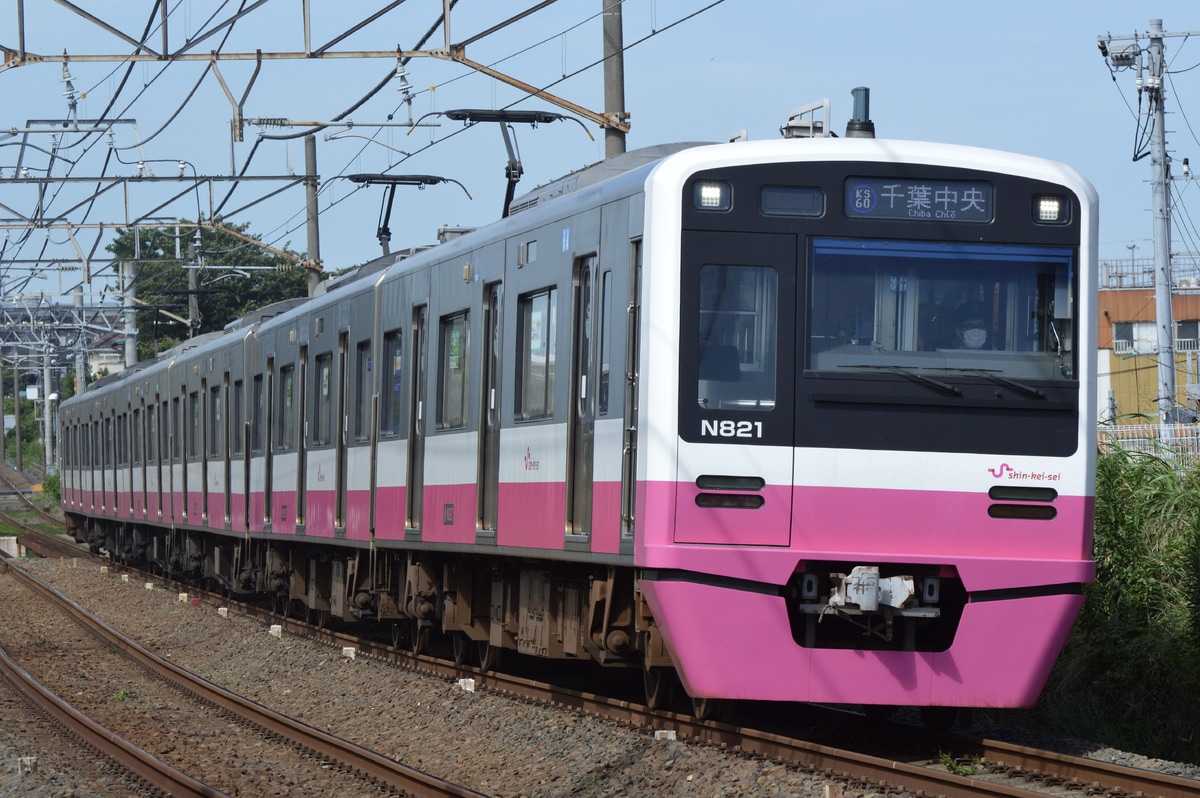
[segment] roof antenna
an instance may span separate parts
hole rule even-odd
[[[860,86],[852,90],[853,104],[853,116],[847,123],[845,135],[848,138],[875,138],[875,124],[870,120],[869,105],[869,88]]]

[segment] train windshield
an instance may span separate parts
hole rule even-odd
[[[840,372],[907,371],[1050,380],[1074,379],[1075,369],[1074,251],[1068,248],[983,244],[818,238],[812,241],[808,369]]]

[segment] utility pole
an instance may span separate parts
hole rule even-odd
[[[187,268],[188,276],[188,338],[194,338],[200,325],[198,302],[198,273],[201,266],[201,246],[202,240],[199,226],[197,226],[194,236],[193,243],[189,245],[189,264]]]
[[[1158,391],[1159,425],[1178,423],[1181,419],[1176,397],[1175,335],[1172,306],[1171,233],[1168,188],[1170,178],[1170,161],[1166,148],[1163,78],[1165,67],[1164,33],[1161,19],[1151,19],[1147,33],[1121,36],[1102,35],[1097,38],[1101,55],[1109,61],[1111,70],[1136,69],[1138,92],[1148,100],[1149,112],[1153,237],[1154,245]],[[1170,34],[1172,36],[1192,36],[1200,32],[1193,31]],[[1138,161],[1146,152],[1135,152],[1133,158]],[[1131,42],[1114,47],[1113,42]],[[1142,38],[1148,42],[1144,49],[1141,44]]]
[[[630,117],[625,111],[624,83],[622,3],[617,0],[601,0],[603,7],[604,102],[604,116],[617,125],[624,127]],[[625,132],[617,127],[607,126],[605,130],[605,157],[609,158],[626,152]]]
[[[320,259],[317,170],[315,137],[311,134],[304,137],[306,180],[305,178],[307,219],[307,260],[308,296],[313,297],[320,282]]]

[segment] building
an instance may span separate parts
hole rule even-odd
[[[1158,345],[1153,258],[1101,262],[1098,320],[1099,367],[1098,372],[1099,420],[1137,424],[1158,420]],[[1173,266],[1175,286],[1172,297],[1176,375],[1176,404],[1200,415],[1200,255],[1175,255]]]

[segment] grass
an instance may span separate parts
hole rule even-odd
[[[1200,569],[1200,466],[1180,467],[1172,457],[1115,450],[1098,457],[1094,553],[1097,566],[1097,581],[1087,587],[1087,602],[1039,706],[1039,716],[1052,730],[1168,759],[1200,763],[1200,742],[1195,731],[1195,718],[1200,717]]]

